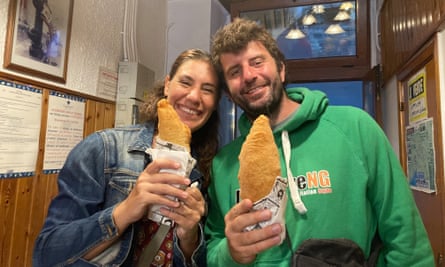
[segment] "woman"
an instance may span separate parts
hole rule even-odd
[[[175,227],[169,229],[156,255],[143,266],[205,266],[206,253],[201,221],[205,211],[205,201],[203,193],[208,184],[210,164],[218,146],[217,130],[218,122],[217,106],[221,93],[218,79],[209,55],[205,52],[198,49],[191,49],[184,52],[178,56],[165,80],[153,89],[143,108],[147,120],[145,124],[122,128],[109,129],[97,132],[87,137],[72,150],[65,163],[58,177],[59,193],[51,203],[44,226],[36,241],[33,258],[33,266],[137,266],[145,244],[150,244],[160,225],[147,219],[147,210],[154,205],[162,205],[168,208],[161,211],[163,216],[175,221]],[[157,132],[156,102],[163,97],[174,107],[180,118],[192,130],[191,153],[198,162],[189,178],[160,172],[161,169],[174,169],[178,167],[176,162],[165,159],[150,160],[144,151],[152,145]],[[201,192],[197,187],[188,187],[184,191],[170,184],[189,185],[196,180],[202,180]],[[180,201],[175,201],[165,195],[176,197]]]

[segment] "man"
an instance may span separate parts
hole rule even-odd
[[[329,106],[325,94],[303,88],[284,89],[286,68],[284,58],[271,35],[265,29],[253,22],[241,19],[236,19],[215,34],[212,46],[212,56],[226,83],[228,93],[233,101],[243,109],[244,113],[239,120],[240,136],[221,150],[214,159],[212,169],[213,176],[209,192],[210,203],[205,232],[208,239],[208,266],[289,266],[293,254],[306,239],[331,239],[346,238],[357,244],[367,258],[370,254],[372,241],[377,232],[383,245],[377,266],[434,266],[434,259],[427,235],[402,169],[390,145],[381,129],[365,111],[351,107]],[[278,223],[260,229],[245,231],[246,227],[272,218],[269,210],[252,211],[252,201],[248,199],[238,199],[239,182],[237,177],[239,168],[238,155],[254,119],[261,114],[268,115],[281,158],[282,177],[287,177],[289,168],[298,187],[293,193],[288,192],[288,203],[285,216],[286,230]],[[290,150],[289,164],[284,159],[283,147]],[[289,145],[282,139],[282,132],[288,132]],[[287,231],[287,240],[281,241],[280,236],[282,231]],[[292,203],[301,199],[300,207]]]

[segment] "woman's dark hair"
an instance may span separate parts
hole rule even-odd
[[[210,174],[211,162],[218,149],[219,143],[218,131],[219,123],[219,116],[218,111],[216,108],[212,113],[208,121],[198,130],[192,133],[191,148],[193,156],[196,157],[198,168],[204,176],[204,187],[206,188],[210,180]],[[158,122],[157,109],[157,102],[161,99],[166,97],[164,94],[164,80],[157,82],[147,95],[144,103],[141,107],[141,117],[145,120],[154,122],[156,126]],[[200,49],[190,49],[183,52],[177,57],[172,66],[169,75],[171,80],[175,76],[177,71],[182,64],[189,60],[204,61],[213,67],[213,66],[210,54]],[[221,97],[221,80],[218,78],[216,101],[214,102],[218,103]]]

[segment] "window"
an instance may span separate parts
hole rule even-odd
[[[275,38],[280,48],[286,56],[289,82],[301,82],[339,80],[355,80],[360,79],[370,70],[368,10],[368,4],[366,0],[343,1],[334,0],[302,1],[298,2],[287,0],[248,0],[239,2],[232,2],[231,7],[231,17],[240,17],[252,19],[265,26]]]

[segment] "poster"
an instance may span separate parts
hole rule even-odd
[[[433,118],[428,118],[406,127],[406,140],[407,162],[407,173],[410,185],[412,189],[429,193],[433,193],[436,191],[435,168],[435,157],[433,131]]]
[[[47,174],[50,173],[58,173],[64,164],[66,157],[73,147],[83,139],[83,132],[85,108],[85,99],[80,97],[63,94],[52,91],[49,96],[48,113],[45,147],[44,157],[43,172]]]
[[[410,78],[408,82],[408,99],[409,111],[408,109],[409,122],[410,124],[419,121],[428,117],[427,102],[426,74],[425,69],[422,69],[417,73]]]
[[[99,71],[98,82],[96,96],[109,100],[114,101],[116,101],[117,90],[118,78],[118,73],[115,71],[110,70],[100,66]]]
[[[27,86],[4,81],[0,79],[0,171],[0,178],[16,178],[33,176],[35,172],[37,159],[38,155],[41,120],[42,90]]]

